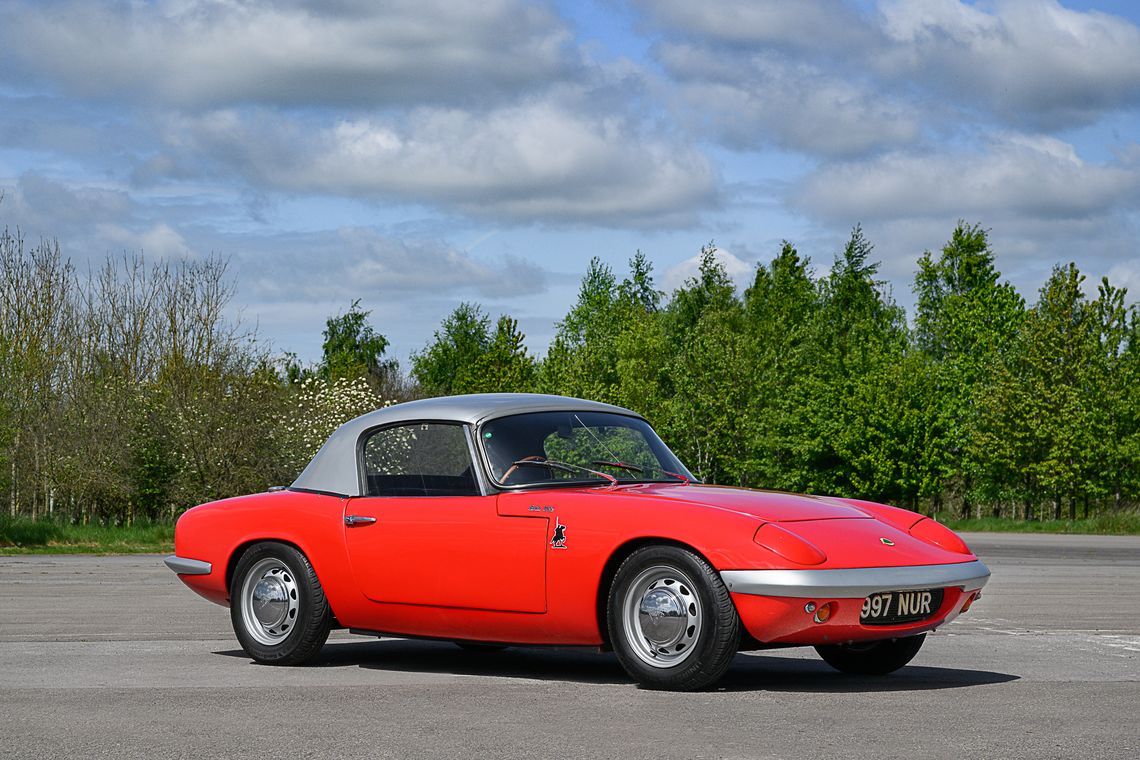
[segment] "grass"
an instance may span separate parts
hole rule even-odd
[[[173,553],[174,524],[170,523],[137,522],[129,527],[112,525],[63,523],[45,519],[36,520],[20,517],[0,516],[0,555],[27,554],[76,554],[81,553],[104,554]]]
[[[987,517],[970,519],[954,519],[945,515],[939,515],[940,521],[955,531],[980,532],[998,532],[1117,535],[1140,535],[1140,513],[1131,511],[1123,511],[1115,513],[1105,513],[1092,516],[1087,519],[1067,520],[1047,520],[1025,521],[1008,518]]]

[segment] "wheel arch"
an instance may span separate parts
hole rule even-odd
[[[225,586],[228,594],[232,597],[232,588],[233,576],[237,566],[246,552],[252,547],[260,543],[277,543],[291,547],[300,553],[312,564],[314,559],[301,545],[294,541],[285,538],[275,537],[259,537],[245,540],[234,548],[227,561],[225,576]],[[313,573],[317,573],[316,565],[313,565]]]
[[[595,604],[596,622],[602,642],[601,648],[606,652],[612,649],[607,622],[607,605],[609,592],[618,569],[627,558],[639,549],[651,546],[670,546],[686,550],[695,554],[715,569],[715,566],[704,553],[692,545],[675,539],[651,536],[645,536],[627,540],[614,549],[604,564],[597,588]]]

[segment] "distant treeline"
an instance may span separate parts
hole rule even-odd
[[[139,257],[111,258],[98,270],[81,275],[50,241],[29,247],[6,229],[0,241],[0,493],[9,514],[116,523],[172,517],[195,503],[290,483],[335,425],[381,404],[429,395],[498,391],[549,392],[614,402],[644,414],[693,472],[708,482],[859,497],[961,516],[988,514],[1033,519],[1133,508],[1140,498],[1140,313],[1125,307],[1125,291],[1103,280],[1094,299],[1085,296],[1076,266],[1057,267],[1032,307],[996,272],[985,229],[960,224],[940,254],[924,253],[915,278],[916,312],[911,325],[877,280],[870,245],[858,227],[826,276],[819,277],[788,243],[739,296],[710,245],[702,250],[700,273],[669,295],[656,290],[648,258],[637,252],[624,279],[595,258],[582,280],[578,301],[560,322],[546,358],[531,356],[515,320],[504,314],[494,323],[478,304],[460,304],[413,360],[408,375],[384,356],[388,343],[356,303],[326,323],[322,360],[312,367],[274,357],[271,348],[223,317],[234,288],[223,260],[147,264]]]
[[[577,302],[561,322],[544,361],[528,356],[514,320],[502,316],[494,327],[479,307],[465,303],[446,319],[432,343],[413,359],[412,376],[427,395],[500,390],[536,390],[617,403],[646,415],[667,442],[701,479],[722,484],[859,497],[964,517],[988,514],[1031,519],[1134,506],[1140,495],[1140,309],[1125,309],[1125,291],[1103,279],[1093,300],[1083,295],[1083,277],[1073,264],[1056,267],[1032,307],[996,272],[985,229],[960,223],[941,252],[922,255],[914,283],[917,305],[912,327],[878,281],[871,246],[857,227],[826,276],[817,277],[788,242],[769,264],[760,266],[741,298],[709,245],[703,248],[699,275],[668,296],[654,288],[650,264],[640,252],[631,260],[629,275],[620,281],[608,267],[594,259],[582,282]]]

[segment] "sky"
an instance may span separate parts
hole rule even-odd
[[[884,286],[909,311],[916,262],[925,250],[940,250],[959,220],[987,227],[999,270],[1032,303],[1054,265],[1076,262],[1092,295],[1102,276],[1140,296],[1140,3],[1039,0],[786,0],[483,0],[467,3],[444,0],[5,0],[0,9],[0,222],[28,239],[53,238],[82,270],[114,256],[143,254],[148,260],[225,258],[236,286],[231,314],[277,349],[319,360],[324,321],[359,300],[404,367],[460,301],[478,302],[493,319],[503,312],[517,318],[532,352],[541,356],[574,299],[589,260],[599,256],[621,278],[637,249],[653,261],[657,287],[669,293],[695,272],[700,246],[714,242],[721,261],[742,289],[787,239],[824,274],[857,223],[874,245]]]

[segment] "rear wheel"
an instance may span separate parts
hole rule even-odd
[[[609,593],[607,622],[611,642],[622,666],[641,685],[650,688],[686,691],[709,687],[723,676],[737,650],[740,638],[740,621],[728,592],[716,571],[702,558],[690,551],[674,546],[650,546],[635,551],[619,566]]]
[[[825,662],[840,671],[847,673],[865,675],[884,675],[899,669],[909,663],[916,655],[924,642],[925,633],[914,636],[859,644],[816,646],[816,650]]]
[[[255,661],[265,664],[293,665],[309,661],[318,654],[326,640],[331,627],[332,617],[326,597],[313,569],[305,555],[292,546],[274,542],[261,542],[250,547],[236,565],[231,588],[231,620],[240,645]]]

